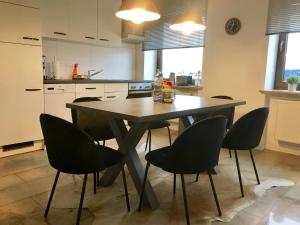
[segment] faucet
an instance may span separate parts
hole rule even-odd
[[[88,70],[88,72],[87,79],[91,79],[91,77],[103,72],[105,70],[102,69],[100,70],[95,72],[95,70]]]

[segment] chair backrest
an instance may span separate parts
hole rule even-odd
[[[164,168],[167,170],[172,170],[172,169],[178,173],[196,173],[209,170],[217,165],[221,144],[225,134],[227,119],[223,116],[215,116],[217,117],[205,119],[195,123],[190,127],[185,130],[173,143],[171,152],[170,157],[167,163],[166,162],[168,168]]]
[[[234,118],[235,108],[236,107],[229,107],[231,108],[226,108],[217,110],[211,113],[211,116],[222,115],[226,117],[228,121],[227,122],[227,127],[225,128],[230,129],[232,127]],[[233,100],[233,98],[229,96],[226,96],[221,95],[217,96],[213,96],[212,98],[222,99]]]
[[[71,110],[73,123],[79,127],[84,130],[95,140],[104,140],[114,138],[114,136],[109,123],[107,117],[104,116],[100,116],[96,114],[87,112],[79,111],[72,109]],[[78,98],[73,101],[75,103],[81,102],[102,101],[98,98],[96,97],[81,97],[83,98]]]
[[[68,173],[79,174],[84,173],[92,167],[100,164],[101,162],[94,160],[98,157],[95,157],[96,151],[98,152],[100,147],[96,146],[90,137],[83,131],[76,126],[69,122],[54,116],[46,114],[40,114],[40,121],[44,138],[45,143],[49,161],[52,167],[53,167],[60,171]]]
[[[263,107],[254,110],[250,112],[243,116],[238,120],[236,122],[229,131],[224,138],[222,146],[225,148],[236,150],[249,150],[254,148],[258,146],[260,142],[269,112],[269,108]]]
[[[227,122],[226,129],[230,129],[232,126],[234,118],[235,108],[236,107],[229,107],[231,108],[226,108],[217,110],[207,113],[202,113],[195,116],[196,121],[199,121],[204,119],[213,117],[219,115],[224,116],[227,118]],[[232,100],[233,100],[233,98],[229,96],[217,95],[219,96],[212,96],[211,98],[225,99]]]

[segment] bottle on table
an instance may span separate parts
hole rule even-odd
[[[163,100],[163,79],[162,74],[158,68],[155,74],[154,81],[153,97],[153,101],[156,102],[162,102]]]

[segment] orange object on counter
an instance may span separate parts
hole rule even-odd
[[[78,64],[74,64],[74,66],[72,74],[72,79],[76,78],[76,77],[78,74]]]

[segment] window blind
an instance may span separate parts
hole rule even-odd
[[[269,5],[268,20],[266,34],[270,35],[272,34],[285,33],[296,32],[300,32],[300,0],[269,0]]]
[[[205,24],[207,12],[207,0],[156,0],[154,2],[160,11],[161,19],[147,24],[144,29],[144,33],[146,40],[143,44],[143,51],[151,50],[170,49],[180,48],[203,47],[205,44],[205,31],[194,32],[190,34],[184,34],[178,31],[171,30],[169,27],[178,17],[186,15],[188,13],[199,16]]]

